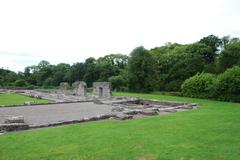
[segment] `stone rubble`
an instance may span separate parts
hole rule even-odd
[[[24,118],[23,116],[11,116],[13,117],[9,117],[5,118],[4,124],[0,124],[0,132],[6,132],[13,131],[24,130],[29,129],[29,125],[25,123]]]
[[[0,132],[5,132],[16,131],[29,129],[29,125],[24,123],[11,123],[7,124],[0,124]]]

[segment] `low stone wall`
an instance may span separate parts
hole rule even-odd
[[[5,132],[16,131],[29,129],[29,125],[22,123],[13,123],[9,124],[0,124],[0,132]]]

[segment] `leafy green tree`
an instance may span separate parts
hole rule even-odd
[[[50,65],[48,65],[44,67],[40,67],[42,68],[37,72],[35,72],[36,79],[37,83],[38,86],[42,86],[44,81],[48,78],[52,76],[53,72],[52,66]]]
[[[38,65],[38,69],[41,69],[46,67],[50,65],[50,63],[48,61],[44,60],[43,60],[39,62]]]
[[[136,48],[131,52],[129,61],[128,66],[129,72],[128,70],[129,78],[129,89],[132,91],[148,92],[152,90],[153,90],[153,80],[154,70],[153,66],[154,62],[153,58],[149,52],[149,51],[144,48],[144,47],[141,46]]]
[[[84,64],[85,68],[85,74],[83,78],[83,79],[87,84],[88,87],[91,87],[93,83],[94,82],[98,80],[99,74],[97,73],[96,66],[96,59],[92,57],[91,57],[87,59],[86,59]]]
[[[65,79],[71,83],[75,82],[76,81],[82,81],[85,74],[85,67],[84,63],[74,63],[71,67],[69,71],[69,72],[66,73]]]
[[[219,72],[224,72],[225,70],[234,66],[239,66],[240,64],[240,42],[236,42],[228,44],[225,48],[221,53],[219,56],[217,64],[217,68]]]
[[[52,86],[56,85],[52,77],[48,77],[43,83],[43,87],[46,88],[52,88]]]
[[[195,43],[194,44],[186,45],[172,44],[172,47],[170,43],[169,45],[153,49],[149,52],[153,55],[155,62],[155,68],[154,66],[155,74],[154,79],[156,79],[157,83],[155,83],[156,88],[157,90],[166,91],[180,91],[181,83],[182,85],[183,81],[199,72],[202,72],[208,62],[205,58],[206,53],[207,54],[210,49],[211,51],[210,47],[204,44],[200,43]]]
[[[16,74],[17,73],[11,71],[7,69],[0,69],[0,86],[13,86],[15,81],[20,77]]]
[[[50,80],[48,79],[47,83],[48,82],[47,84],[50,85],[58,86],[60,83],[64,81],[64,76],[65,76],[64,72],[60,71],[56,71],[53,75],[53,77],[51,78],[50,76],[49,79],[50,77],[51,79]],[[49,83],[50,82],[52,83]]]
[[[128,57],[127,55],[123,55],[118,53],[119,54],[112,54],[104,56],[103,59],[109,63],[110,63],[111,66],[116,66],[120,69],[123,69],[127,66],[128,62]]]
[[[216,36],[212,35],[208,35],[210,36],[205,37],[200,40],[200,43],[202,43],[210,47],[211,49],[211,51],[206,54],[205,55],[205,59],[210,63],[214,62],[214,60],[217,55],[217,51],[219,51],[219,49],[222,45],[222,43],[221,39],[220,39]]]
[[[213,52],[217,52],[219,47],[223,44],[222,43],[221,39],[214,35],[210,35],[206,37],[205,37],[200,40],[200,43],[203,43],[210,47],[211,47],[211,48]]]

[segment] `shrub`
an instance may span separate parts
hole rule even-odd
[[[24,80],[20,79],[15,81],[15,86],[20,87],[25,87],[26,86],[26,82]]]
[[[198,74],[184,81],[184,82],[181,87],[182,92],[184,96],[200,98],[213,98],[215,94],[215,88],[217,80],[216,76],[214,74],[206,73],[200,73],[202,74]]]
[[[27,89],[34,89],[37,88],[33,85],[27,85]]]
[[[117,76],[113,76],[109,78],[109,82],[110,81],[112,85],[112,89],[116,91],[123,91],[125,86],[126,86],[126,80],[122,77],[124,76],[119,75]]]
[[[181,87],[181,84],[184,82],[181,80],[172,80],[174,81],[170,81],[170,82],[166,84],[165,89],[166,91],[171,92],[176,91],[174,92],[178,91],[176,92],[180,91]]]
[[[93,91],[93,88],[91,87],[92,88],[87,88],[87,92],[90,93],[94,92]]]
[[[240,67],[234,67],[227,70],[223,73],[219,75],[218,76],[218,82],[216,86],[216,93],[219,100],[229,101],[240,102]]]

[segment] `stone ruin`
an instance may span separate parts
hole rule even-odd
[[[82,98],[87,97],[87,84],[85,82],[81,81],[77,81],[72,84],[72,89],[74,90],[68,90],[70,89],[70,85],[66,82],[61,82],[59,88],[61,92],[59,92],[65,95],[72,95],[82,97]],[[112,96],[112,92],[111,83],[109,82],[94,82],[93,85],[93,98],[111,98]],[[66,96],[65,98],[67,98]]]
[[[77,96],[86,97],[87,95],[87,86],[85,82],[81,81],[77,81],[72,84],[73,90],[73,94]]]
[[[143,116],[163,115],[176,112],[180,112],[193,109],[197,109],[199,106],[195,103],[190,104],[179,102],[158,101],[156,100],[144,100],[136,98],[122,97],[118,97],[113,99],[109,100],[102,101],[101,105],[110,106],[109,110],[104,113],[99,110],[102,114],[88,114],[91,112],[97,113],[99,107],[93,108],[89,110],[85,110],[85,115],[80,115],[76,118],[69,118],[60,116],[60,118],[55,117],[60,113],[55,112],[54,117],[61,121],[52,121],[50,117],[50,119],[44,119],[44,123],[40,124],[38,119],[28,124],[25,121],[23,116],[10,116],[5,118],[3,124],[0,124],[0,134],[6,132],[22,130],[38,128],[55,126],[60,125],[77,123],[107,119],[113,119],[122,120],[138,118],[145,117]],[[63,111],[67,114],[71,113],[74,110],[70,109],[69,111],[67,106]],[[29,117],[29,115],[23,113],[24,116]],[[81,103],[75,107],[81,107]],[[40,113],[34,113],[39,114]],[[87,102],[90,103],[92,102]],[[67,104],[70,105],[72,104]]]
[[[110,82],[94,82],[93,85],[93,97],[98,98],[110,98],[112,97],[111,84]]]
[[[59,121],[52,121],[50,117],[46,124],[39,124],[39,120],[36,118],[36,124],[30,123],[25,123],[24,117],[27,119],[29,115],[22,112],[18,115],[7,114],[7,117],[3,119],[0,112],[0,134],[5,132],[14,131],[37,128],[55,126],[64,124],[68,124],[99,120],[106,119],[117,119],[122,120],[136,118],[140,118],[145,116],[158,115],[162,115],[170,113],[179,112],[191,109],[196,109],[198,108],[197,104],[188,104],[176,102],[169,102],[149,100],[143,100],[138,98],[120,97],[112,97],[111,84],[110,82],[93,82],[93,96],[87,97],[87,86],[85,82],[81,81],[77,81],[72,84],[73,91],[68,89],[70,89],[70,85],[64,81],[60,85],[61,92],[46,92],[42,93],[39,91],[35,91],[27,92],[26,95],[33,95],[33,97],[43,96],[43,98],[51,100],[50,104],[59,103],[70,102],[82,102],[89,103],[92,105],[102,105],[110,109],[103,112],[102,114],[100,109],[98,112],[99,107],[94,108],[91,110],[86,109],[86,111],[83,110],[84,114],[80,117],[72,119],[73,118],[65,118],[63,121],[62,116],[59,117]],[[70,108],[70,110],[66,110],[64,113],[68,114],[76,111],[71,109],[73,107],[68,107],[65,109]],[[94,113],[100,112],[100,115],[89,115],[90,111]],[[23,105],[34,105],[30,102],[26,103]],[[79,103],[77,107],[81,107],[81,103]],[[57,116],[58,112],[53,116]],[[38,111],[36,114],[39,115]]]

